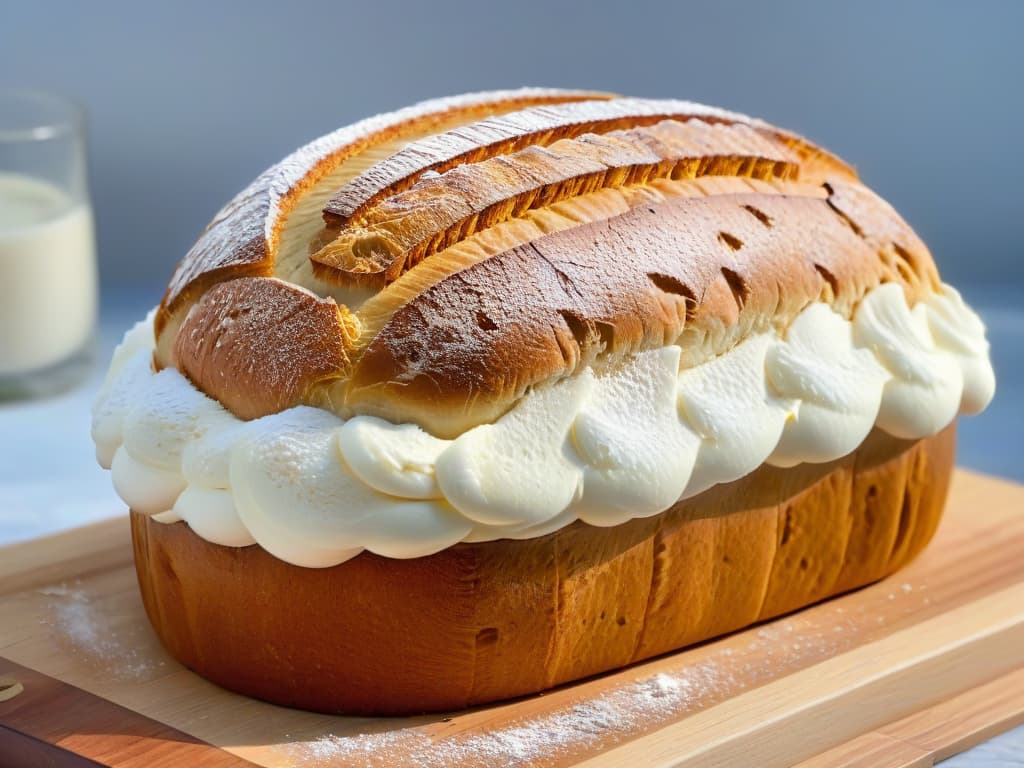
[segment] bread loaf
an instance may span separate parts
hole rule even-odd
[[[99,456],[131,510],[137,569],[147,612],[167,648],[188,667],[229,688],[283,704],[330,712],[395,714],[452,709],[530,693],[694,643],[882,578],[918,554],[937,526],[954,460],[954,419],[983,409],[995,390],[983,325],[955,291],[943,284],[926,246],[889,205],[863,185],[849,165],[803,138],[746,116],[688,102],[533,89],[443,99],[367,120],[317,140],[264,173],[218,214],[179,266],[158,309],[125,338],[96,403],[93,432]]]

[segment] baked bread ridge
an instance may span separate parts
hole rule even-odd
[[[252,292],[265,295],[262,327],[301,322],[291,312],[289,295],[306,294],[304,289],[263,279],[258,289],[244,278],[219,285],[195,305],[179,334],[175,352],[178,367],[197,387],[243,417],[261,416],[301,402],[327,407],[345,417],[358,413],[415,423],[446,437],[499,417],[535,385],[574,373],[586,365],[611,364],[642,350],[680,342],[689,367],[723,353],[754,331],[781,330],[812,301],[825,300],[847,318],[867,291],[888,280],[903,284],[912,304],[938,281],[928,252],[904,224],[906,246],[883,246],[883,236],[864,224],[859,236],[831,211],[840,195],[865,198],[858,209],[883,205],[876,197],[837,184],[831,198],[779,198],[754,193],[723,198],[675,197],[604,220],[557,232],[458,269],[397,306],[376,333],[350,336],[342,364],[332,376],[294,366],[285,385],[250,379],[253,373],[278,368],[278,359],[299,360],[310,342],[306,334],[280,335],[277,348],[265,345],[257,327],[231,341],[247,348],[244,368],[217,361],[229,347],[218,331]],[[676,249],[687,246],[695,253],[711,253],[715,259],[683,261]],[[614,243],[631,255],[631,259],[615,259],[599,247]],[[344,313],[345,325],[364,326],[365,313]],[[380,304],[408,283],[397,283],[369,303]],[[910,254],[923,274],[908,270],[903,253]],[[769,230],[750,209],[775,222]],[[325,312],[308,297],[309,314]],[[745,244],[735,252],[726,237]],[[325,338],[324,345],[337,346],[336,338]]]
[[[595,100],[611,96],[600,92],[539,88],[523,88],[517,90],[478,92],[429,100],[389,113],[373,116],[316,139],[268,169],[221,209],[177,267],[154,320],[158,342],[168,325],[172,325],[171,342],[182,315],[178,310],[187,305],[210,286],[222,280],[247,275],[272,275],[274,250],[284,220],[303,194],[335,167],[359,152],[395,139],[409,138],[459,122],[533,105],[582,99]],[[157,362],[162,365],[170,364],[167,347],[158,345]]]
[[[750,625],[883,578],[909,562],[930,540],[941,514],[954,462],[955,425],[919,441],[899,441],[876,429],[855,453],[825,465],[804,465],[788,470],[765,467],[739,481],[712,489],[658,516],[601,529],[578,523],[542,538],[458,545],[422,559],[394,560],[366,553],[330,569],[307,569],[283,563],[258,547],[232,548],[207,543],[182,524],[165,525],[133,512],[131,518],[136,566],[146,610],[164,645],[180,662],[227,688],[280,704],[327,712],[389,716],[448,710],[530,693],[621,666]]]
[[[695,117],[716,123],[745,123],[778,139],[808,163],[825,167],[842,176],[856,177],[853,170],[825,150],[800,136],[737,113],[690,102],[671,100],[616,99],[632,108],[602,115],[593,109],[593,103],[615,98],[604,92],[541,88],[524,88],[512,91],[479,92],[425,101],[410,107],[368,118],[315,140],[268,169],[218,213],[176,269],[155,322],[159,336],[177,309],[214,282],[234,276],[272,273],[279,236],[288,214],[312,187],[340,165],[391,140],[425,138],[482,117],[495,117],[518,109],[531,116],[531,107],[587,101],[590,110],[584,114],[571,113],[562,117],[578,129],[596,129],[603,123],[613,129],[626,115],[659,116]],[[540,142],[557,134],[558,121],[542,112],[527,122],[532,140]]]
[[[833,212],[837,194],[825,199],[736,193],[720,197],[678,197],[552,234],[474,263],[433,285],[398,308],[365,347],[356,350],[343,401],[348,412],[418,423],[432,431],[459,432],[499,417],[536,385],[576,373],[584,366],[607,367],[644,350],[677,344],[683,348],[685,367],[694,367],[726,352],[752,333],[774,330],[780,333],[812,302],[823,301],[848,319],[866,293],[885,281],[902,284],[911,306],[934,289],[939,281],[927,250],[905,225],[904,249],[921,269],[902,275],[882,253],[887,251],[873,224],[863,224],[859,235]],[[888,228],[881,201],[837,181],[832,189],[860,198]],[[750,208],[769,218],[769,228]],[[335,388],[330,401],[341,400]]]
[[[245,419],[308,403],[345,416],[364,414],[417,424],[446,437],[494,420],[535,387],[592,367],[610,366],[640,351],[680,343],[687,367],[714,358],[754,332],[784,328],[809,303],[823,299],[848,318],[865,292],[886,281],[902,284],[910,304],[938,287],[938,275],[926,247],[892,208],[862,185],[849,167],[808,141],[749,117],[684,102],[615,98],[591,102],[579,91],[516,112],[490,107],[501,114],[443,132],[423,135],[348,183],[352,195],[341,219],[369,233],[355,246],[377,248],[384,228],[392,233],[423,231],[412,256],[397,254],[376,294],[360,306],[341,304],[274,277],[274,240],[282,227],[266,203],[244,206],[266,193],[245,193],[217,229],[261,221],[267,234],[253,241],[258,257],[249,260],[244,242],[205,235],[182,264],[157,317],[157,365],[177,367],[194,385]],[[240,306],[260,294],[262,328],[289,327],[292,333],[275,332],[276,345],[265,344],[259,328],[232,334],[231,343],[246,354],[227,354],[221,329],[232,326]],[[335,358],[336,368],[301,364],[312,345],[304,330],[329,314],[337,315],[337,329],[325,328],[319,358]],[[312,272],[343,286],[361,284],[365,259],[346,272],[317,259],[322,243],[313,242]],[[291,206],[317,182],[312,172],[289,186]],[[615,166],[625,142],[649,161]],[[496,203],[485,194],[504,178],[512,197]],[[357,148],[330,153],[332,168]],[[283,371],[283,376],[263,382],[260,371]],[[419,214],[418,225],[394,216]],[[605,133],[579,135],[598,124]]]

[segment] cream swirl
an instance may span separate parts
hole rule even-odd
[[[647,517],[665,510],[681,497],[690,477],[700,446],[700,438],[678,415],[677,388],[681,350],[678,346],[669,346],[662,349],[641,353],[629,364],[596,380],[592,396],[579,407],[573,426],[573,446],[584,467],[577,518],[593,525],[606,526],[616,525],[635,517]]]
[[[877,419],[884,386],[890,375],[869,350],[855,346],[850,323],[824,303],[808,306],[793,322],[784,336],[769,348],[766,358],[766,372],[769,385],[779,394],[794,401],[797,405],[778,442],[766,460],[773,465],[787,467],[804,462],[826,462],[855,450],[869,433]]]
[[[333,566],[365,550],[394,558],[422,557],[460,542],[541,536],[579,519],[602,527],[657,513],[714,485],[739,479],[766,462],[781,466],[834,460],[855,449],[875,425],[901,438],[922,438],[941,430],[960,413],[977,413],[993,398],[995,384],[983,324],[948,285],[909,308],[900,287],[885,284],[866,294],[849,321],[823,303],[810,304],[782,334],[756,334],[702,365],[679,371],[681,350],[677,345],[640,353],[612,370],[589,369],[532,392],[498,421],[471,429],[453,440],[438,439],[414,424],[394,424],[366,415],[344,420],[326,411],[302,406],[244,423],[197,390],[174,369],[152,372],[152,315],[129,332],[116,352],[94,408],[93,431],[99,463],[111,468],[115,488],[129,506],[162,522],[186,521],[203,539],[230,547],[257,544],[286,562],[309,567]]]
[[[678,382],[679,406],[683,418],[701,438],[697,460],[685,491],[685,496],[693,496],[716,484],[734,481],[754,471],[777,446],[787,422],[796,415],[799,400],[780,396],[769,387],[765,372],[768,351],[778,342],[774,334],[766,333],[748,338],[728,353],[693,368],[680,372]]]

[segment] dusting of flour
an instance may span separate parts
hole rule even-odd
[[[813,619],[804,614],[770,622],[707,653],[699,660],[618,686],[545,713],[504,722],[495,718],[493,728],[471,727],[450,733],[437,733],[437,725],[400,727],[348,735],[326,734],[314,740],[296,741],[280,747],[290,762],[311,768],[340,765],[383,766],[414,766],[421,768],[497,765],[507,768],[553,764],[570,756],[578,757],[609,748],[676,721],[686,715],[844,651],[863,641],[874,629],[930,604],[923,587],[905,583],[894,586],[884,599],[895,601],[915,595],[892,614],[876,615],[870,603],[860,603],[851,608],[836,604],[818,606]]]
[[[87,592],[76,586],[72,588],[62,584],[39,589],[39,593],[46,596],[48,612],[42,623],[50,627],[59,643],[68,649],[98,673],[120,682],[139,682],[150,679],[165,665],[164,661],[150,658],[140,637],[140,627],[118,628]]]
[[[355,764],[369,766],[390,766],[396,754],[401,755],[406,764],[423,767],[476,765],[500,761],[504,766],[526,766],[608,742],[616,734],[623,736],[657,723],[659,714],[668,715],[685,711],[709,697],[715,690],[727,690],[733,681],[723,678],[723,672],[715,662],[689,667],[683,675],[662,673],[542,716],[528,719],[483,733],[435,739],[413,728],[401,729],[345,737],[329,735],[314,741],[297,743],[289,748],[290,756],[306,765]]]

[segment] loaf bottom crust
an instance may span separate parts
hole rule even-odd
[[[766,466],[737,482],[714,488],[657,516],[603,529],[578,523],[538,539],[457,545],[432,556],[409,560],[389,559],[366,553],[330,569],[307,569],[281,562],[257,546],[236,549],[207,543],[182,523],[165,525],[133,512],[131,518],[136,567],[146,612],[164,645],[181,663],[226,688],[283,705],[325,712],[390,715],[449,710],[530,693],[689,645],[798,608],[886,577],[916,556],[933,536],[943,508],[954,463],[955,426],[920,441],[900,441],[876,430],[856,452],[833,463],[782,470]]]

